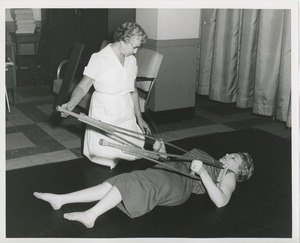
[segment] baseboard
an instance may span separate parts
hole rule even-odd
[[[156,112],[149,110],[149,113],[151,117],[156,124],[161,124],[165,123],[176,122],[190,119],[194,118],[195,114],[195,107],[187,107],[189,108],[173,109],[174,110],[158,111]]]

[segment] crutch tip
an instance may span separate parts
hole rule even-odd
[[[99,142],[99,144],[103,146],[107,146],[108,144],[108,142],[106,140],[102,139],[100,139]]]

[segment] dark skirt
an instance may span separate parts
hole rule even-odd
[[[117,187],[122,196],[122,201],[118,206],[122,211],[132,218],[141,216],[152,210],[156,205],[165,206],[172,206],[179,205],[187,201],[191,194],[192,188],[192,182],[193,180],[186,176],[177,173],[167,168],[160,165],[157,165],[147,169],[135,171],[118,175],[107,180],[110,184]],[[183,172],[189,173],[189,170],[185,164],[181,162],[167,162],[168,165],[178,169]]]

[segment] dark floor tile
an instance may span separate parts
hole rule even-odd
[[[266,117],[260,118],[262,117],[256,117],[258,118],[245,119],[245,120],[229,122],[223,124],[225,125],[232,128],[237,129],[241,129],[251,127],[258,125],[270,123],[272,122],[272,118]]]
[[[29,125],[25,125],[13,127],[10,127],[6,129],[6,134],[22,132],[35,146],[36,147],[30,147],[11,150],[6,151],[6,159],[11,159],[16,158],[44,153],[62,150],[66,148],[49,135],[43,130],[38,126],[35,124],[31,124]]]
[[[38,122],[42,122],[49,121],[50,119],[50,117],[39,109],[38,110],[37,106],[44,105],[53,104],[53,100],[42,100],[38,101],[24,103],[21,103],[15,106],[20,110],[33,121],[37,123]]]
[[[81,157],[83,155],[82,148],[83,147],[78,147],[80,148],[76,148],[68,149],[73,153],[78,157]]]
[[[205,110],[211,113],[223,116],[236,114],[248,112],[250,112],[253,110],[250,108],[246,108],[248,109],[242,108],[238,108],[237,109],[236,104],[228,104],[222,103],[214,104],[214,102],[212,102],[211,105],[206,106],[202,106],[201,109]]]

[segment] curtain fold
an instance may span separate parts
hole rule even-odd
[[[242,108],[247,108],[252,107],[254,113],[262,115],[272,116],[281,121],[287,122],[287,126],[290,126],[290,114],[291,76],[291,15],[290,10],[246,9],[248,10],[236,9],[205,9],[201,11],[199,63],[199,77],[197,90],[200,95],[208,95],[210,99],[217,101],[229,103],[236,102],[237,107]]]
[[[212,72],[211,67],[212,69],[212,62],[214,43],[214,37],[216,17],[217,10],[213,9],[208,9],[203,11],[201,15],[202,18],[200,34],[201,37],[200,42],[200,53],[199,57],[200,61],[199,73],[198,86],[198,93],[202,95],[208,95],[209,93],[210,81]]]
[[[240,56],[239,75],[239,80],[237,84],[237,107],[242,108],[248,108],[253,106],[254,92],[255,76],[256,64],[257,42],[259,26],[259,10],[244,10],[243,16],[241,46]]]
[[[241,10],[224,10],[222,11],[217,11],[217,15],[215,28],[213,57],[212,64],[212,73],[210,83],[209,97],[214,100],[216,100],[227,103],[236,101],[236,86],[238,75],[237,69],[238,65],[239,49],[239,43],[241,31],[240,30],[240,20]]]
[[[291,18],[290,11],[284,10],[284,14],[282,42],[280,70],[279,75],[279,85],[278,90],[277,101],[276,118],[281,121],[287,121],[287,126],[290,127],[291,114],[290,110],[291,94]]]
[[[280,66],[280,60],[282,36],[283,12],[282,10],[261,10],[260,16],[258,44],[255,79],[253,113],[272,116],[276,115],[275,114],[277,104],[276,100],[277,96],[279,76]]]

